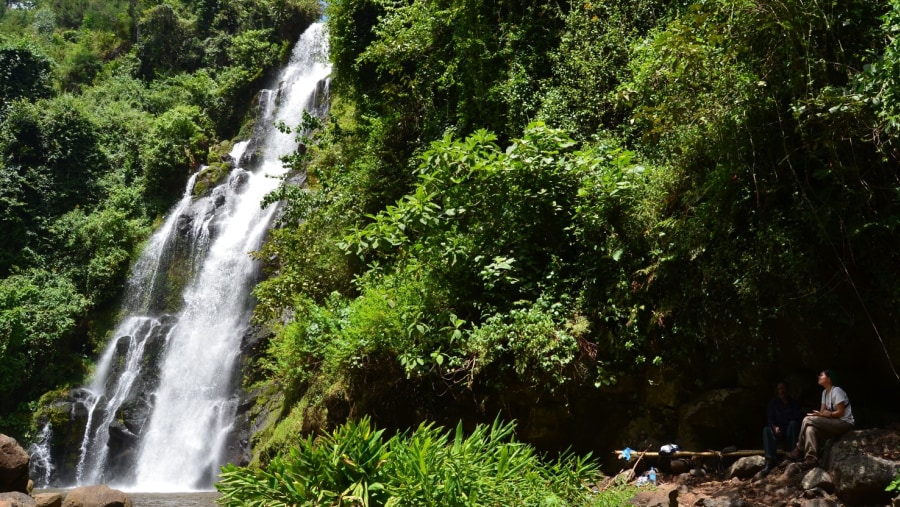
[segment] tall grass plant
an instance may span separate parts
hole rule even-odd
[[[423,424],[414,430],[385,438],[383,430],[376,430],[367,417],[357,421],[345,423],[329,434],[303,440],[287,455],[276,458],[265,469],[239,468],[231,464],[224,467],[217,488],[222,494],[219,502],[226,507],[287,506],[445,507],[504,506],[606,506],[619,505],[634,493],[623,483],[599,492],[591,488],[601,476],[593,458],[566,453],[556,459],[547,459],[539,455],[532,446],[514,440],[515,423],[496,421],[489,425],[477,425],[468,435],[461,424],[450,432],[433,424]]]

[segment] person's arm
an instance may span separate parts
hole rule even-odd
[[[832,397],[833,405],[831,410],[826,410],[828,417],[837,418],[842,418],[845,414],[846,408],[849,404],[849,399],[845,391],[839,387],[835,386],[833,389],[833,399]]]
[[[842,418],[844,415],[846,406],[845,402],[840,402],[834,406],[834,410],[828,410],[823,406],[819,411],[813,412],[812,416],[813,415],[829,418]]]
[[[825,395],[824,390],[821,398],[820,409],[808,413],[807,415],[816,416],[822,416],[821,414],[826,410],[825,401]]]

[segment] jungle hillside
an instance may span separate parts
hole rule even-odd
[[[470,431],[480,423],[515,420],[517,436],[543,450],[605,453],[640,441],[678,439],[701,446],[755,444],[775,381],[788,377],[812,403],[819,399],[814,375],[827,367],[840,371],[863,424],[878,425],[900,401],[900,163],[900,39],[900,0],[676,0],[567,1],[313,0],[9,0],[0,6],[0,367],[0,431],[28,441],[35,433],[31,418],[42,396],[84,382],[116,319],[117,299],[143,242],[178,198],[191,173],[202,171],[194,192],[201,193],[223,175],[223,155],[248,132],[254,94],[283,62],[296,38],[311,22],[323,18],[330,33],[330,112],[326,118],[297,118],[301,149],[283,162],[306,177],[302,187],[288,179],[266,202],[282,202],[283,212],[258,257],[268,275],[255,287],[255,325],[261,338],[248,353],[243,387],[254,394],[260,425],[252,443],[255,464],[267,464],[296,445],[298,437],[358,420],[397,432],[429,422]],[[759,417],[727,412],[714,432],[681,424],[685,407],[718,390],[748,393]]]

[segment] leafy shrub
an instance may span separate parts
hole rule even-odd
[[[165,75],[194,70],[200,59],[200,49],[192,24],[180,16],[170,4],[163,3],[147,10],[140,21],[140,31],[141,37],[136,47],[141,64],[140,73],[143,78],[149,81],[160,75]]]
[[[59,72],[61,75],[60,79],[61,87],[66,91],[78,91],[82,87],[90,84],[93,79],[100,70],[102,66],[102,60],[100,55],[86,44],[83,42],[73,46],[68,52]]]
[[[895,36],[900,24],[900,1],[892,0],[888,3],[891,7],[882,18],[882,29],[888,36],[888,42],[882,54],[874,54],[864,68],[864,73],[858,76],[856,85],[862,93],[864,99],[868,101],[884,123],[886,132],[895,133],[900,129],[900,108],[898,104],[900,97],[900,40]]]
[[[500,378],[515,379],[514,383],[529,386],[542,386],[552,391],[571,379],[573,363],[579,350],[577,340],[560,320],[560,305],[548,305],[540,301],[535,304],[512,310],[505,314],[497,314],[487,319],[483,324],[472,331],[466,344],[474,363],[471,374],[475,375],[485,370],[492,371],[492,379],[498,374]]]
[[[289,457],[277,457],[263,470],[242,469],[230,464],[225,466],[216,487],[223,495],[220,501],[224,506],[263,507],[277,507],[325,505],[346,506],[367,505],[384,505],[385,494],[384,487],[385,460],[389,457],[388,446],[382,438],[383,431],[373,430],[367,418],[357,423],[348,423],[319,438],[309,437],[300,441],[298,447],[291,449]]]
[[[20,399],[35,399],[45,390],[52,388],[68,371],[67,364],[75,358],[67,357],[65,340],[72,335],[89,305],[89,301],[78,293],[75,287],[69,280],[55,273],[34,269],[0,280],[0,361],[4,366],[0,374],[0,412],[7,413],[15,407],[9,405]]]
[[[368,418],[356,422],[350,422],[319,438],[307,437],[287,456],[274,459],[266,469],[241,469],[231,465],[225,466],[216,487],[222,494],[221,503],[226,506],[306,506],[321,505],[344,506],[421,506],[446,507],[486,505],[557,506],[580,505],[601,505],[586,486],[600,476],[592,458],[566,454],[555,460],[544,460],[528,445],[514,440],[515,424],[496,421],[490,425],[477,425],[468,436],[459,424],[452,433],[431,424],[422,424],[412,432],[399,434],[385,440],[382,431],[372,429]]]
[[[361,281],[361,294],[357,298],[348,300],[335,292],[319,305],[309,300],[299,300],[295,310],[294,321],[289,324],[270,342],[268,368],[287,385],[294,385],[319,369],[332,373],[341,371],[360,372],[385,359],[393,364],[399,363],[409,376],[419,376],[431,370],[437,361],[443,361],[435,351],[449,349],[452,336],[442,324],[449,320],[442,286],[429,278],[427,271],[418,265],[400,273]]]
[[[150,137],[151,141],[146,144],[144,149],[146,189],[151,196],[176,194],[182,188],[192,170],[197,169],[205,160],[208,148],[210,127],[206,118],[197,106],[177,106],[158,117],[152,127]]]
[[[25,39],[13,42],[7,42],[0,38],[0,119],[4,116],[6,109],[12,101],[22,98],[31,100],[49,96],[51,91],[51,71],[52,61],[36,45]]]
[[[587,139],[604,129],[614,129],[619,119],[613,101],[613,91],[627,75],[627,64],[635,42],[652,28],[667,14],[665,1],[653,0],[624,0],[615,2],[587,2],[574,4],[565,17],[565,27],[560,34],[559,46],[552,51],[553,73],[552,84],[545,92],[539,117],[550,125],[570,131],[576,138]]]
[[[80,293],[84,294],[96,303],[103,302],[116,293],[126,276],[130,261],[140,242],[148,233],[146,221],[132,216],[129,209],[118,209],[111,207],[107,207],[86,215],[82,209],[76,209],[61,217],[51,228],[57,243],[57,254],[66,261],[61,270],[67,271],[77,286]]]

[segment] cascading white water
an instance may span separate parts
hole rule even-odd
[[[250,307],[248,297],[256,267],[249,253],[259,248],[275,211],[274,205],[262,210],[260,202],[279,185],[276,177],[286,172],[279,158],[297,148],[294,136],[269,128],[267,136],[260,146],[263,150],[261,167],[253,174],[234,169],[228,185],[226,201],[217,208],[217,233],[209,248],[197,278],[190,283],[184,293],[184,307],[168,340],[152,414],[138,454],[135,488],[152,491],[183,490],[207,486],[223,462],[223,441],[233,423],[236,409],[233,383],[242,335],[248,326]],[[291,61],[280,77],[279,104],[269,122],[297,123],[319,84],[330,72],[326,59],[326,40],[322,24],[317,24],[307,30],[295,47]]]
[[[183,199],[153,237],[133,270],[124,302],[125,317],[102,356],[91,384],[81,391],[81,405],[89,411],[75,479],[76,484],[123,481],[116,486],[133,491],[185,491],[209,489],[226,458],[225,449],[235,421],[238,402],[236,387],[242,337],[248,328],[252,305],[251,290],[259,269],[249,254],[260,247],[276,211],[275,206],[260,207],[265,195],[276,189],[285,170],[280,157],[297,149],[295,138],[272,127],[275,123],[297,124],[314,100],[320,85],[331,74],[327,59],[327,36],[321,23],[311,25],[295,46],[291,60],[278,78],[279,89],[261,93],[262,116],[257,122],[266,126],[255,150],[257,167],[245,168],[240,164],[232,170],[227,183],[213,189],[210,195],[195,201],[191,196],[194,180],[189,183]],[[175,246],[189,250],[187,273],[179,311],[174,315],[155,315],[172,297],[159,281]],[[118,441],[135,442],[135,454],[113,459],[110,449],[114,432]],[[122,421],[125,409],[148,412],[141,427]],[[110,462],[120,458],[134,467],[126,474],[109,474]],[[242,142],[230,153],[233,160],[240,162],[249,143]]]
[[[30,461],[30,467],[32,472],[32,476],[36,482],[40,482],[44,484],[48,483],[52,475],[54,468],[49,451],[49,447],[48,443],[52,437],[52,427],[49,425],[45,425],[42,430],[35,443],[31,445],[29,449]]]

